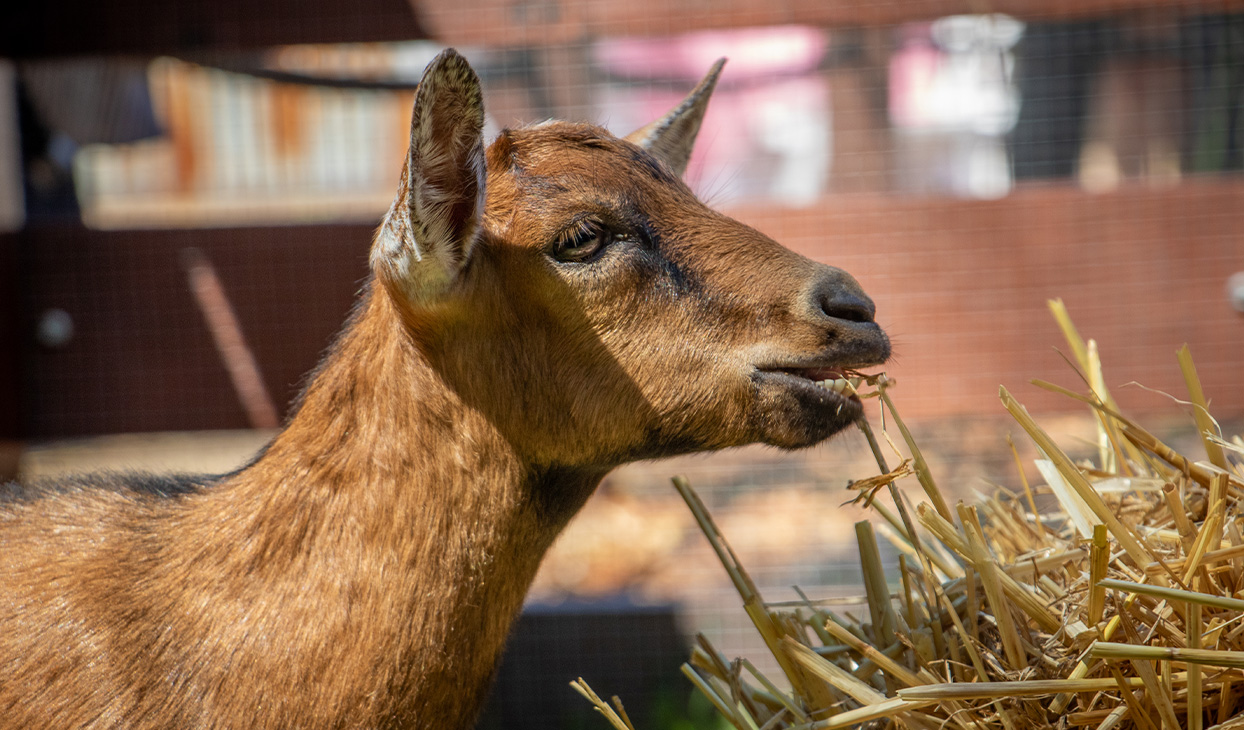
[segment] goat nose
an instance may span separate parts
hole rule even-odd
[[[822,277],[813,290],[813,308],[831,319],[860,323],[870,323],[874,321],[875,306],[872,300],[864,294],[854,279],[844,272],[831,268],[829,274]]]

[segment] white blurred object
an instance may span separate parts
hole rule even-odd
[[[816,200],[824,189],[830,170],[831,133],[828,122],[829,114],[817,108],[819,99],[813,98],[810,105],[808,97],[787,98],[771,95],[770,99],[754,108],[753,123],[757,138],[763,148],[777,156],[778,161],[769,183],[768,195],[773,198],[793,206],[809,205]]]
[[[1244,271],[1233,273],[1228,279],[1227,284],[1227,293],[1232,306],[1235,310],[1244,313]]]
[[[912,24],[904,27],[899,49],[892,56],[889,72],[889,115],[895,130],[900,184],[910,192],[930,193],[949,192],[963,197],[996,198],[1005,195],[1012,188],[1012,176],[1003,138],[1019,120],[1020,95],[1013,81],[1014,58],[1011,49],[1023,34],[1023,23],[1003,15],[963,15],[943,18],[930,24]]]
[[[73,339],[75,328],[73,320],[70,314],[61,308],[52,308],[46,310],[41,314],[36,331],[36,338],[43,346],[53,349],[64,347]]]

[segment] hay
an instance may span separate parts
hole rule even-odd
[[[1178,453],[1122,414],[1105,387],[1095,343],[1082,341],[1060,301],[1050,304],[1089,390],[1083,394],[1037,380],[1034,384],[1088,404],[1098,421],[1098,464],[1075,464],[1004,387],[1001,402],[1042,454],[1038,465],[1058,506],[1039,513],[1035,491],[1019,468],[1021,491],[1000,490],[972,505],[949,506],[887,392],[892,383],[883,375],[870,377],[866,397],[879,397],[912,457],[891,471],[868,423],[860,422],[882,474],[854,483],[859,499],[878,512],[878,523],[860,522],[856,531],[870,611],[860,619],[835,615],[824,602],[766,603],[686,479],[673,480],[743,599],[743,605],[784,675],[783,683],[768,679],[746,660],[727,661],[702,635],[682,671],[738,730],[806,730],[855,727],[968,728],[1099,728],[1103,730],[1244,727],[1244,639],[1244,538],[1240,525],[1244,474],[1227,456],[1242,449],[1218,436],[1188,350],[1177,354],[1207,454],[1204,459]],[[876,532],[900,548],[899,575],[887,575],[878,555]],[[928,500],[912,508],[899,493],[895,482],[914,475]],[[579,682],[576,686],[621,730],[631,724]],[[892,509],[878,497],[887,491]]]

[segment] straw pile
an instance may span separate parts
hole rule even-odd
[[[891,470],[869,426],[861,421],[882,473],[852,486],[879,515],[876,528],[901,550],[898,575],[886,574],[871,521],[856,524],[868,606],[868,616],[836,615],[826,602],[766,603],[686,480],[674,480],[738,590],[748,614],[783,673],[785,681],[773,682],[746,659],[728,660],[702,635],[682,671],[738,730],[875,727],[1042,728],[1244,728],[1244,599],[1244,536],[1240,533],[1244,472],[1227,455],[1244,453],[1239,436],[1229,443],[1219,436],[1186,347],[1178,356],[1204,446],[1205,458],[1180,454],[1121,414],[1105,387],[1094,343],[1081,340],[1060,301],[1050,303],[1087,385],[1087,395],[1035,380],[1035,384],[1088,404],[1099,421],[1098,463],[1074,464],[1004,387],[999,394],[1004,405],[1043,456],[1037,465],[1048,486],[1032,487],[1019,469],[1018,486],[969,505],[949,506],[891,401],[885,376],[872,376],[862,397],[879,397],[911,455]],[[619,700],[606,704],[581,680],[573,684],[619,730],[633,730]],[[895,487],[897,479],[915,477],[928,500],[912,507]]]

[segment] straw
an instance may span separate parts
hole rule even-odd
[[[1244,458],[1244,441],[1219,436],[1187,350],[1178,356],[1209,463],[1187,457],[1121,413],[1111,397],[1096,342],[1081,339],[1060,301],[1050,304],[1067,338],[1088,394],[1037,380],[1036,385],[1090,407],[1098,429],[1093,463],[1076,462],[1005,387],[998,390],[1003,406],[1036,447],[1037,465],[1056,500],[1038,512],[1040,488],[1030,485],[1013,438],[1000,436],[1016,467],[1016,485],[998,485],[951,510],[889,392],[895,383],[881,374],[864,378],[876,395],[912,457],[891,472],[879,447],[879,436],[894,446],[892,435],[859,422],[877,461],[878,475],[851,475],[861,503],[877,514],[855,525],[867,611],[839,616],[828,609],[843,602],[796,591],[799,601],[766,602],[685,478],[674,482],[735,587],[746,611],[791,688],[768,678],[748,659],[729,661],[701,636],[682,672],[732,726],[741,730],[815,730],[891,726],[920,729],[1021,730],[1032,727],[1094,727],[1103,730],[1204,730],[1206,715],[1225,730],[1244,707],[1244,539],[1235,516],[1244,512],[1244,482],[1237,462]],[[892,589],[875,537],[879,530],[899,551],[899,579]],[[591,694],[579,689],[617,730],[632,730],[619,700],[611,707]],[[910,506],[897,484],[914,475],[926,499]],[[887,491],[894,506],[876,496]]]
[[[1194,417],[1201,435],[1204,447],[1210,462],[1219,468],[1225,470],[1229,468],[1228,463],[1221,447],[1210,438],[1217,432],[1216,425],[1209,413],[1208,406],[1192,356],[1186,343],[1177,352],[1178,361],[1194,408]]]
[[[597,711],[603,715],[616,730],[636,730],[624,714],[620,716],[614,709],[597,695],[581,677],[574,681],[570,682],[570,686],[592,703]],[[614,700],[618,703],[618,709],[621,710],[621,702],[615,696]]]

